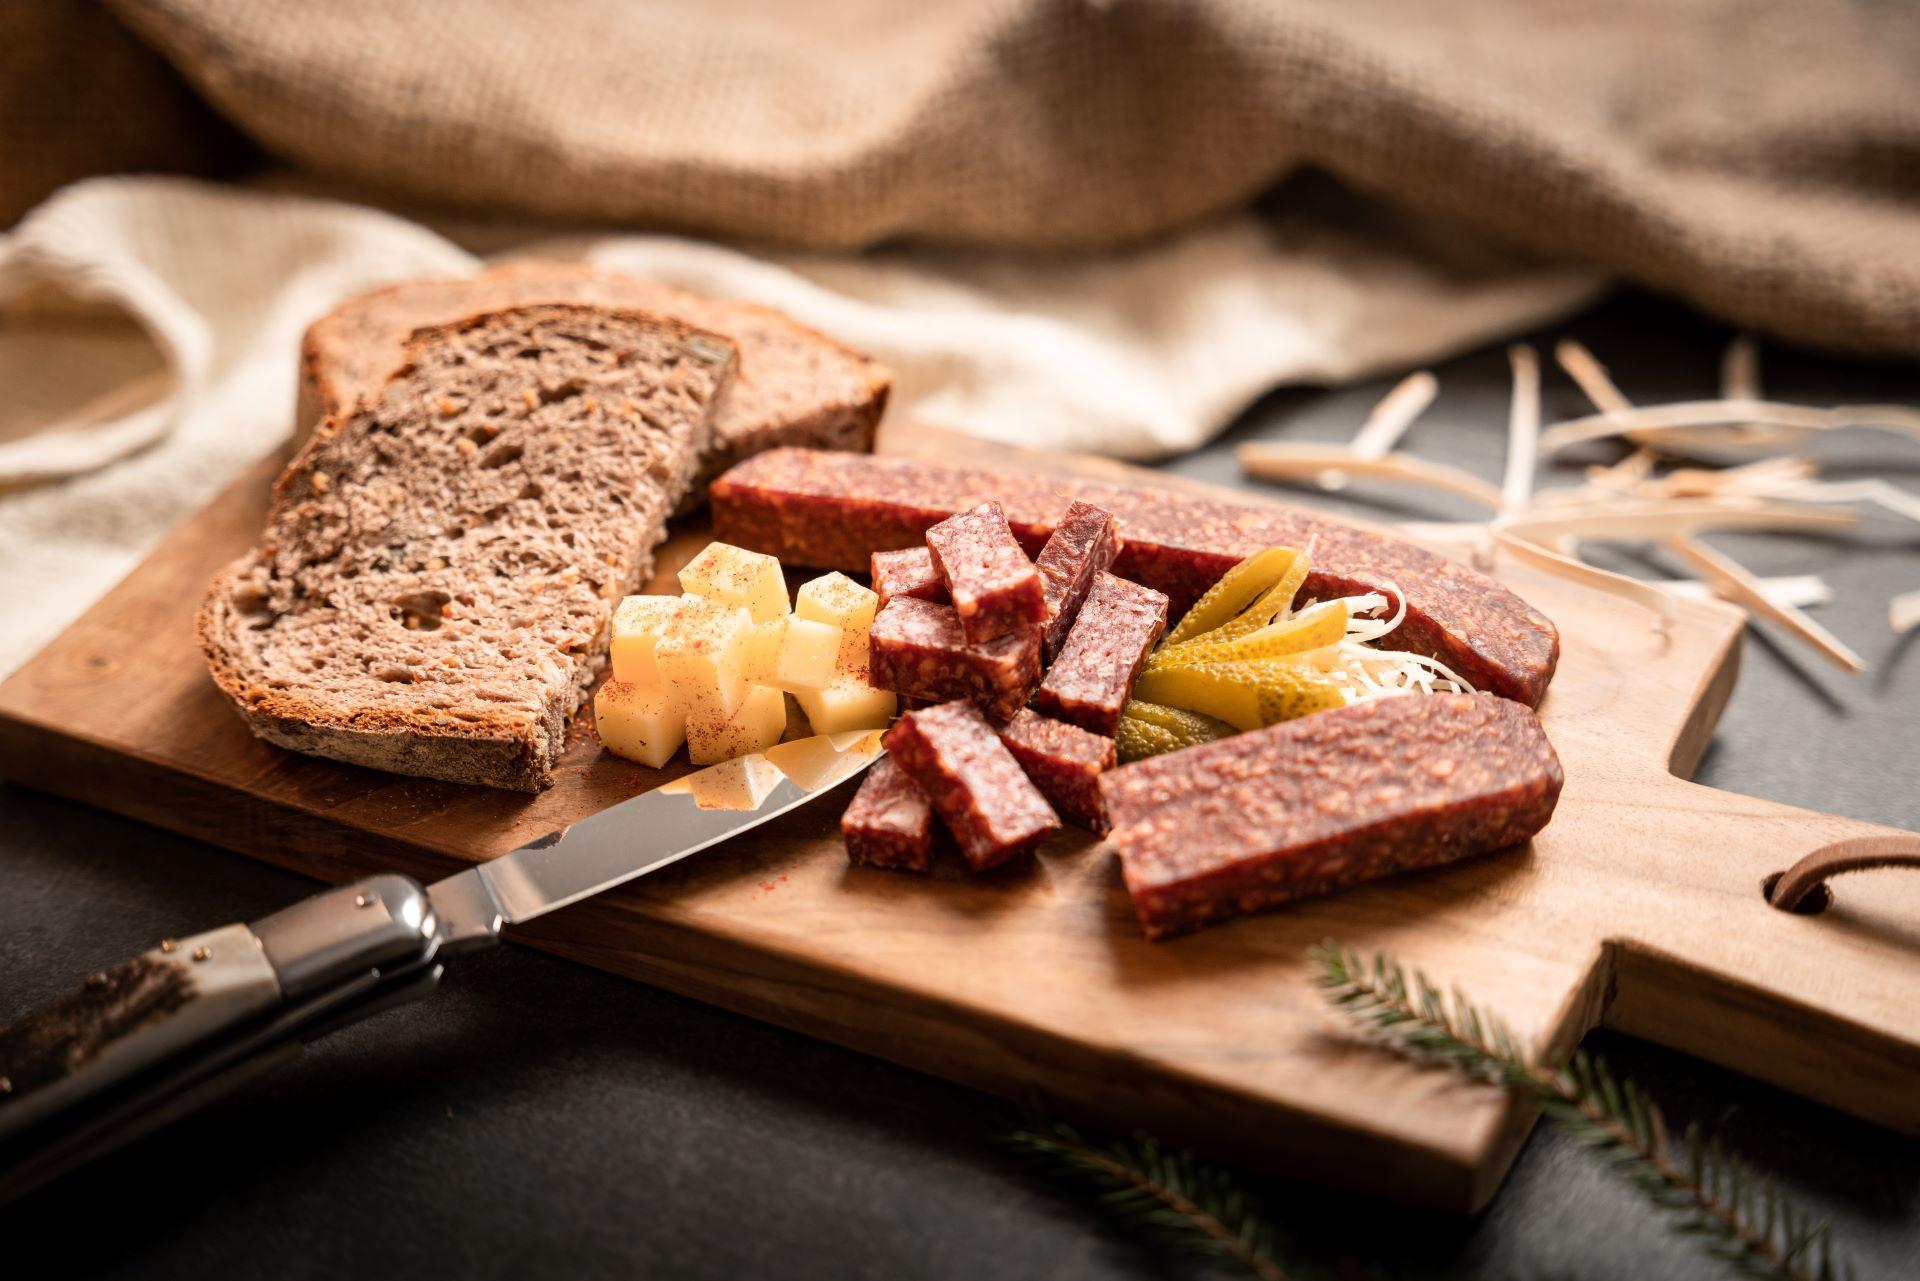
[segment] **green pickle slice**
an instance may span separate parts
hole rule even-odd
[[[1132,716],[1123,715],[1114,735],[1117,757],[1123,764],[1177,750],[1183,745],[1172,731]]]
[[[1277,665],[1273,678],[1263,680],[1257,687],[1262,726],[1298,718],[1312,713],[1344,706],[1347,699],[1337,686],[1316,674],[1290,666]]]
[[[1146,672],[1135,685],[1135,698],[1219,718],[1244,732],[1344,704],[1345,700],[1337,686],[1319,675],[1281,661],[1202,664]]]
[[[1228,623],[1246,611],[1288,578],[1298,562],[1301,581],[1305,574],[1304,557],[1293,548],[1273,547],[1257,552],[1238,563],[1200,597],[1165,639],[1166,646],[1177,645],[1200,636]]]
[[[1300,661],[1303,656],[1337,643],[1346,635],[1349,619],[1345,604],[1332,603],[1283,620],[1308,573],[1309,560],[1304,551],[1273,546],[1241,560],[1194,604],[1150,657],[1136,684],[1114,737],[1121,761],[1138,760],[1345,705],[1339,686]]]
[[[1236,732],[1230,724],[1213,717],[1168,706],[1135,699],[1126,704],[1122,714],[1169,731],[1179,739],[1182,747],[1196,745],[1229,736]]]
[[[1310,564],[1304,553],[1297,553],[1292,562],[1278,580],[1237,616],[1195,639],[1216,642],[1222,642],[1242,638],[1271,624],[1290,606],[1303,583]]]
[[[1208,633],[1180,645],[1159,649],[1149,660],[1149,669],[1208,663],[1274,659],[1301,654],[1333,644],[1345,637],[1349,619],[1345,604],[1331,603],[1289,620],[1271,623],[1233,639],[1215,640],[1221,632]]]

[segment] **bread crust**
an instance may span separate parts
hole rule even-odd
[[[460,315],[543,301],[637,306],[728,337],[740,351],[740,370],[714,416],[714,439],[703,455],[697,482],[684,511],[704,501],[704,483],[750,454],[781,445],[869,451],[891,394],[892,376],[884,367],[771,308],[743,301],[713,299],[587,264],[527,259],[497,263],[473,277],[397,282],[350,298],[313,322],[303,334],[295,415],[296,438],[302,437],[326,417],[349,412],[363,395],[366,371],[397,355],[408,331],[417,323],[439,323]],[[810,372],[775,367],[771,374],[778,387],[756,385],[756,370],[788,354]],[[798,399],[792,406],[775,403],[788,395]]]

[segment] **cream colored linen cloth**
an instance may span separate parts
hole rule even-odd
[[[1227,215],[1141,249],[1088,255],[1032,255],[1003,250],[894,250],[858,255],[759,253],[670,235],[546,235],[495,226],[465,239],[493,250],[575,257],[712,294],[767,303],[886,362],[898,376],[892,414],[1016,442],[1147,459],[1199,444],[1265,391],[1281,383],[1338,382],[1433,359],[1569,312],[1603,286],[1586,270],[1540,266],[1430,223],[1367,213],[1345,197],[1270,212]],[[0,241],[0,672],[12,670],[136,564],[151,544],[291,431],[299,337],[306,324],[344,297],[388,280],[475,271],[482,260],[444,235],[394,215],[345,202],[162,178],[102,178],[63,189]]]

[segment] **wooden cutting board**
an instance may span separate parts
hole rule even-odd
[[[1598,1022],[1666,1043],[1911,1134],[1920,1123],[1920,876],[1873,872],[1840,883],[1834,905],[1819,916],[1789,916],[1762,901],[1761,881],[1826,842],[1892,831],[1686,783],[1734,683],[1742,615],[1723,605],[1682,602],[1663,633],[1643,607],[1504,557],[1493,571],[1560,625],[1565,657],[1541,711],[1568,778],[1553,824],[1529,847],[1337,894],[1158,945],[1141,939],[1113,860],[1085,838],[1062,838],[1027,869],[975,879],[947,866],[930,879],[848,867],[837,840],[838,802],[828,799],[663,873],[514,932],[520,941],[1009,1097],[1051,1099],[1060,1110],[1122,1130],[1142,1128],[1242,1161],[1450,1209],[1477,1208],[1495,1190],[1533,1117],[1497,1092],[1407,1065],[1357,1037],[1313,992],[1305,948],[1325,938],[1391,954],[1477,996],[1535,1044],[1564,1052]],[[0,769],[6,776],[332,881],[393,869],[427,880],[506,850],[660,782],[667,776],[611,758],[579,727],[557,786],[537,798],[408,779],[292,755],[255,741],[205,676],[191,619],[208,576],[254,540],[279,459],[265,460],[164,542],[138,570],[0,688]],[[895,431],[887,449],[1076,474],[1128,474],[1113,463],[1025,454],[928,431]],[[662,556],[660,590],[706,535],[682,529]]]

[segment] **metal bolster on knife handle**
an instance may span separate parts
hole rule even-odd
[[[12,1198],[80,1163],[199,1106],[266,1067],[297,1055],[300,1043],[332,1028],[432,990],[439,976],[440,923],[425,890],[405,876],[382,875],[324,892],[249,925],[235,924],[162,944],[111,969],[95,972],[72,992],[0,1031],[0,1201]]]

